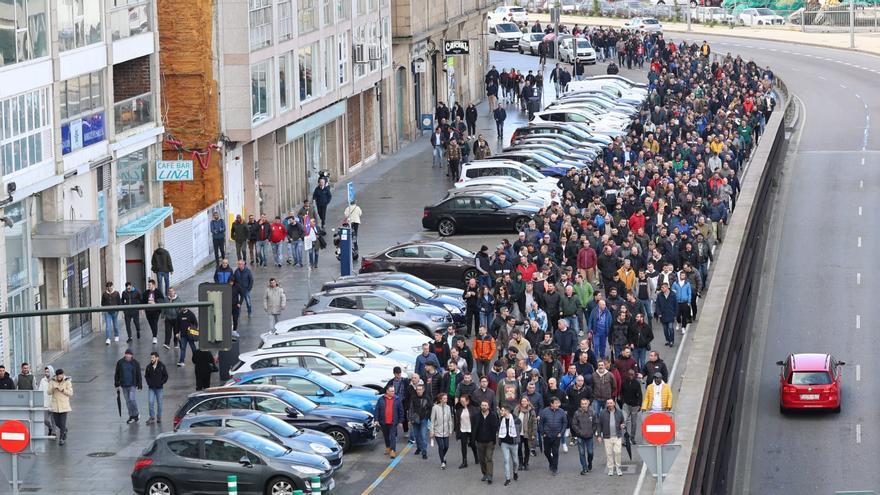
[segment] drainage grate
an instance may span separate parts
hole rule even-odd
[[[113,452],[93,452],[95,453],[91,453],[87,454],[88,457],[99,458],[109,457],[117,455]]]

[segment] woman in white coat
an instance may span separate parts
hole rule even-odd
[[[432,440],[436,441],[441,462],[441,469],[446,469],[446,456],[449,446],[449,438],[452,434],[454,430],[453,412],[451,408],[448,404],[448,397],[446,393],[440,393],[437,396],[431,412],[431,420],[429,428],[429,435]]]

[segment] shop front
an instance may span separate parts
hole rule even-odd
[[[5,265],[7,289],[6,310],[10,312],[28,310],[34,308],[34,262],[31,249],[32,245],[30,238],[31,228],[28,221],[27,209],[33,200],[29,198],[5,207],[3,214],[13,225],[5,230]],[[7,369],[16,370],[22,362],[33,361],[37,355],[36,330],[39,321],[35,318],[18,318],[4,321],[8,332],[0,332],[0,357],[7,351],[13,362],[7,364]]]

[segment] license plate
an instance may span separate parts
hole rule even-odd
[[[803,394],[801,395],[800,396],[801,400],[819,400],[819,394]]]

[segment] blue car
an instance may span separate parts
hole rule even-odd
[[[360,409],[367,412],[374,413],[375,405],[379,394],[373,389],[348,385],[330,376],[304,368],[289,368],[277,367],[257,370],[244,373],[235,376],[227,385],[254,385],[261,384],[282,386],[323,406],[342,406]]]

